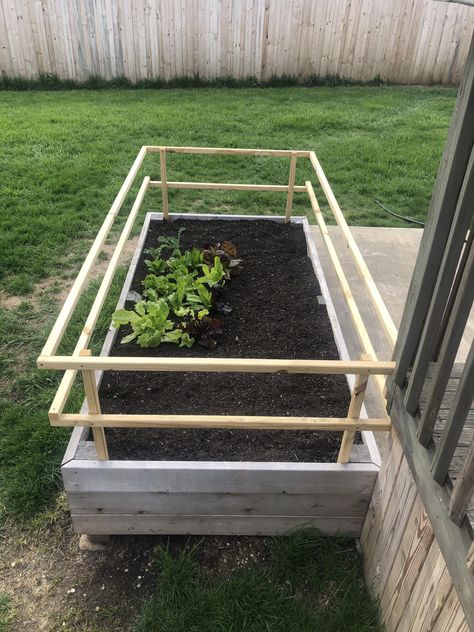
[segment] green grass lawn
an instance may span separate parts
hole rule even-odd
[[[0,495],[4,512],[28,518],[48,504],[59,482],[58,465],[68,432],[49,428],[45,414],[59,380],[58,374],[36,371],[34,363],[59,308],[56,293],[58,282],[69,283],[113,200],[141,144],[185,144],[247,147],[308,148],[316,150],[350,223],[405,226],[374,203],[375,196],[394,211],[424,219],[455,98],[454,89],[403,87],[353,87],[349,88],[286,88],[270,89],[130,90],[47,92],[0,92],[0,138],[3,150],[0,159],[0,289],[4,295],[25,295],[26,303],[10,306],[0,303],[0,363],[1,411],[0,458],[4,465]],[[170,155],[168,169],[169,179],[286,183],[288,176],[288,159],[217,156]],[[201,191],[175,191],[171,193],[171,209],[214,212],[282,213],[285,194]],[[63,348],[69,351],[95,291],[92,287],[79,309]],[[159,180],[158,155],[148,155],[138,180],[146,173]],[[142,212],[160,207],[160,191],[152,190],[144,202]],[[296,173],[298,182],[315,178],[308,163],[301,160]],[[295,193],[295,212],[308,213],[307,195]],[[49,277],[49,285],[34,302],[29,294],[38,282]],[[130,207],[133,191],[124,206]],[[75,403],[82,394],[77,389]]]
[[[165,546],[157,550],[157,590],[145,607],[133,632],[271,632],[376,632],[380,631],[376,606],[365,589],[361,569],[361,559],[351,540],[323,537],[311,532],[299,532],[290,537],[266,539],[264,553],[265,561],[243,560],[242,567],[223,577],[209,577],[209,569],[201,569],[199,562],[199,547],[186,547],[173,555]]]
[[[60,377],[54,373],[37,371],[34,363],[59,309],[58,289],[70,283],[142,144],[161,144],[315,149],[350,224],[409,227],[374,204],[375,197],[395,212],[424,220],[455,99],[455,89],[406,87],[353,87],[349,88],[318,88],[72,91],[68,92],[0,92],[0,346],[0,517],[31,524],[49,510],[60,485],[59,466],[69,430],[49,428],[47,411]],[[169,179],[266,183],[287,183],[289,163],[288,159],[171,155],[168,162]],[[258,568],[248,581],[258,593],[256,619],[262,625],[240,629],[319,629],[318,615],[300,598],[277,582],[267,587],[267,571]],[[285,194],[199,191],[171,191],[170,210],[200,212],[281,214],[285,204]],[[241,575],[236,576],[229,585],[203,583],[188,559],[186,570],[192,575],[190,605],[204,600],[218,621],[225,621],[229,607],[246,610],[249,596]],[[142,629],[179,630],[191,627],[143,627],[159,618],[178,622],[172,595],[158,592],[143,616]],[[70,353],[97,289],[96,279],[80,303],[61,350]],[[92,345],[97,350],[120,286],[120,276],[115,284]],[[146,174],[159,180],[159,156],[147,156],[137,182]],[[140,214],[160,207],[160,191],[150,191]],[[297,171],[298,183],[315,178],[309,165],[300,160]],[[295,213],[308,214],[307,196],[295,193]],[[264,627],[274,611],[281,614],[285,627]],[[70,406],[78,407],[82,394],[79,386],[74,391]],[[117,225],[122,225],[137,184],[128,198]],[[300,606],[303,625],[291,627],[295,613]],[[308,567],[300,576],[310,583],[315,580]],[[7,605],[0,601],[0,618]],[[219,626],[199,629],[228,630]],[[230,591],[239,593],[234,603]],[[306,595],[303,584],[297,589]]]
[[[158,144],[315,149],[350,224],[387,226],[407,224],[390,216],[374,203],[374,197],[396,212],[422,220],[425,216],[456,93],[453,89],[404,87],[355,87],[339,88],[215,89],[151,91],[128,90],[52,92],[0,92],[0,137],[2,152],[0,159],[0,288],[12,294],[30,293],[35,282],[69,266],[82,250],[84,241],[93,237],[141,145]],[[288,161],[279,159],[200,156],[171,156],[167,173],[170,179],[286,183],[288,176]],[[182,192],[172,192],[171,205],[174,210],[276,213],[284,208],[284,194],[228,192]],[[148,156],[141,172],[159,179],[158,156]],[[297,172],[298,181],[315,180],[309,165],[302,162]],[[306,213],[309,206],[305,194],[297,194],[295,201],[295,211]],[[143,210],[159,207],[159,191],[151,192]]]

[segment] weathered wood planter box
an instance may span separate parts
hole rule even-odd
[[[114,367],[118,358],[107,358],[118,330],[110,329],[100,357],[93,358],[85,349],[119,260],[111,261],[110,278],[106,275],[97,299],[98,309],[93,308],[75,352],[71,357],[54,355],[81,290],[86,284],[88,260],[82,279],[80,272],[77,298],[68,299],[63,316],[59,318],[38,362],[38,367],[65,369],[66,374],[50,411],[51,425],[75,425],[62,465],[62,475],[75,530],[81,534],[282,534],[299,527],[313,527],[329,534],[360,535],[379,468],[379,456],[371,429],[382,430],[389,428],[388,419],[367,419],[362,402],[368,375],[373,372],[378,378],[391,372],[393,364],[368,357],[358,362],[350,360],[307,220],[300,216],[290,220],[303,226],[308,253],[326,305],[341,361],[328,362],[308,361],[251,361],[257,363],[271,362],[273,368],[265,368],[266,372],[324,373],[344,373],[353,392],[349,415],[344,419],[228,417],[231,427],[258,428],[313,428],[344,431],[339,463],[295,462],[273,462],[109,460],[102,428],[124,420],[134,422],[127,425],[161,425],[169,428],[175,423],[190,427],[189,420],[176,416],[167,423],[163,416],[102,415],[95,382],[100,383],[102,371]],[[179,183],[167,183],[162,149],[162,181],[154,184],[163,188],[163,214],[148,213],[119,301],[120,306],[124,305],[151,220],[172,221],[180,215],[167,215],[167,188]],[[77,370],[83,373],[88,403],[78,415],[64,414],[63,409]],[[145,192],[153,183],[145,179],[121,239],[127,239]],[[115,203],[114,214],[118,211],[140,165],[138,158]],[[151,370],[165,359],[142,358],[136,362],[137,370]],[[314,208],[309,187],[294,187],[294,166],[288,187],[278,185],[277,190],[296,191],[307,190]],[[220,220],[249,220],[256,216],[219,216]],[[186,214],[185,217],[205,221],[216,216]],[[271,222],[284,222],[286,217],[258,217]],[[360,429],[363,443],[353,444],[354,433]],[[210,185],[206,188],[231,188],[236,185]],[[216,418],[210,421],[226,426],[224,420]],[[255,188],[263,185],[244,185]]]

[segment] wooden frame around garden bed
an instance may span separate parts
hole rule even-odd
[[[76,426],[62,468],[75,528],[82,533],[168,532],[189,533],[280,533],[304,523],[310,523],[329,533],[359,534],[378,468],[378,456],[370,431],[384,431],[390,428],[389,416],[373,419],[364,416],[363,403],[368,377],[373,375],[383,400],[385,379],[393,370],[395,363],[378,359],[328,232],[311,183],[295,186],[297,158],[309,159],[366,286],[372,303],[390,342],[395,343],[397,332],[314,153],[306,151],[177,147],[142,147],[100,230],[69,294],[38,360],[38,368],[65,370],[64,375],[49,412],[50,423],[54,426]],[[272,221],[303,223],[310,257],[326,301],[341,359],[332,360],[205,359],[107,357],[115,333],[109,332],[101,357],[92,357],[87,346],[147,190],[159,186],[162,191],[162,220],[169,220],[168,188],[280,191],[287,193],[285,217],[258,217]],[[190,371],[346,374],[353,391],[347,416],[343,418],[191,415],[113,415],[101,413],[97,384],[103,370]],[[104,427],[218,427],[223,428],[340,430],[343,434],[338,464],[109,461]],[[168,153],[238,154],[290,158],[289,185],[176,182],[167,180],[166,157]],[[144,178],[116,246],[72,356],[58,356],[56,352],[106,238],[147,153],[160,153],[161,181]],[[294,192],[307,194],[336,272],[364,354],[358,361],[349,359],[306,218],[290,218]],[[87,405],[78,413],[66,415],[63,411],[78,371],[82,373]],[[361,450],[352,444],[356,431],[362,431],[369,450],[359,463],[349,463],[350,457]],[[190,495],[199,493],[201,513],[189,515]],[[192,218],[253,219],[249,216],[210,216],[185,214]],[[129,284],[143,243],[138,248],[127,279]],[[91,426],[95,445],[85,440]],[[142,500],[142,510],[135,507],[138,497]],[[249,508],[249,493],[256,507]],[[283,495],[291,495],[291,500],[282,502]]]

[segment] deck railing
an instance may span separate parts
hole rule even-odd
[[[397,363],[393,378],[392,395],[396,396],[396,407],[392,407],[392,418],[396,418],[400,436],[404,436],[409,453],[414,451],[420,456],[413,466],[429,487],[428,475],[438,485],[451,484],[447,474],[455,472],[454,489],[450,490],[449,515],[456,524],[461,524],[474,491],[474,444],[472,424],[466,425],[474,394],[474,349],[472,343],[462,373],[450,389],[450,401],[446,403],[446,392],[474,300],[474,236],[473,223],[474,169],[474,43],[473,39],[440,167],[400,329],[394,356]],[[470,445],[461,450],[460,440],[463,429],[465,435],[471,433]],[[438,423],[437,436],[433,432]],[[437,505],[432,511],[439,513]],[[417,449],[423,445],[424,452]]]

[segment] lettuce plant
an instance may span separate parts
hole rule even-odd
[[[125,325],[130,325],[132,329],[132,333],[124,337],[121,342],[123,344],[130,342],[136,339],[140,347],[157,347],[163,342],[169,342],[189,347],[195,342],[187,333],[180,329],[174,329],[174,323],[168,319],[169,312],[169,308],[165,300],[160,299],[156,302],[150,301],[140,301],[136,303],[133,310],[120,309],[115,311],[112,317],[112,323],[114,327],[119,327]]]
[[[216,347],[216,339],[222,332],[222,320],[213,318],[211,312],[227,315],[233,311],[227,304],[215,302],[226,279],[230,278],[230,269],[239,267],[241,260],[234,259],[237,253],[235,245],[227,241],[201,250],[194,248],[181,252],[180,247],[180,238],[184,229],[180,229],[177,237],[159,237],[159,248],[145,251],[154,257],[145,261],[149,273],[142,282],[144,299],[137,302],[132,310],[120,309],[113,314],[112,321],[114,327],[130,325],[133,332],[123,338],[122,343],[136,341],[140,347],[155,347],[164,342],[171,342],[183,347],[191,347],[196,337],[199,343],[209,348]],[[161,256],[166,249],[172,254],[167,258]]]

